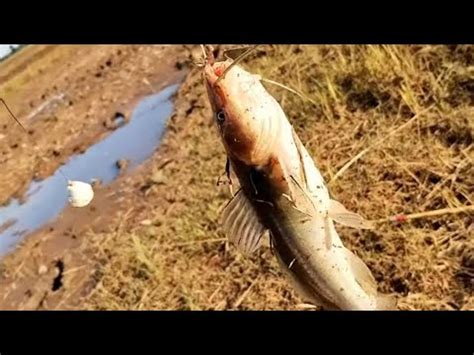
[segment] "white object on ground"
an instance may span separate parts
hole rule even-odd
[[[92,200],[94,196],[94,192],[92,186],[87,183],[79,181],[74,181],[68,180],[69,199],[69,203],[74,207],[84,207],[88,205]]]

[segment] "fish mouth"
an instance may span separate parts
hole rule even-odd
[[[211,64],[212,63],[207,63],[204,68],[204,72],[207,83],[212,87],[215,87],[217,81],[232,63],[232,60],[229,59],[225,61],[215,62]]]

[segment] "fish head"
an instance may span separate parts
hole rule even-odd
[[[262,115],[256,112],[256,107],[261,107],[258,95],[262,87],[258,76],[248,72],[238,65],[234,65],[227,71],[229,67],[233,62],[231,58],[224,61],[208,62],[204,68],[204,78],[213,113],[215,123],[228,155],[234,159],[237,159],[248,165],[257,165],[269,158],[269,152],[263,152],[260,148],[265,139],[262,135],[262,128],[263,122]]]

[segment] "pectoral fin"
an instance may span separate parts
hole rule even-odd
[[[242,253],[249,254],[257,250],[261,243],[263,235],[266,229],[260,222],[250,202],[241,189],[227,205],[222,214],[222,223],[223,229],[232,244],[233,243]]]
[[[373,224],[369,221],[365,219],[361,216],[353,212],[348,211],[340,202],[334,200],[330,200],[329,208],[328,213],[329,217],[338,223],[349,227],[363,229],[373,229]]]

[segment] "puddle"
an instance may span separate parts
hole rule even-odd
[[[125,122],[123,117],[116,117],[120,126],[104,139],[89,148],[82,154],[73,156],[51,176],[41,181],[33,181],[29,186],[24,204],[14,199],[9,205],[0,208],[0,257],[12,250],[15,246],[25,235],[39,228],[59,215],[68,204],[67,182],[61,172],[70,179],[90,182],[94,179],[99,179],[102,185],[106,185],[118,177],[120,171],[117,167],[117,161],[125,158],[128,162],[125,171],[129,171],[151,156],[159,144],[167,122],[173,111],[172,95],[177,91],[179,85],[175,84],[167,87],[158,93],[144,98],[135,109],[128,123]]]
[[[16,44],[12,45],[3,44],[5,45],[0,45],[0,61],[12,54],[12,52],[16,51],[20,45]]]

